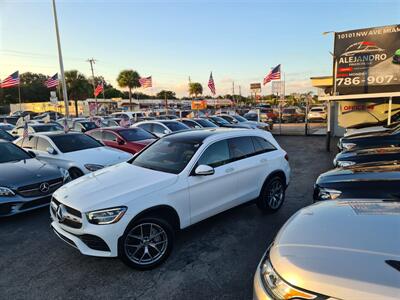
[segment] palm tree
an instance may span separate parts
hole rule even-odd
[[[124,70],[119,73],[117,80],[118,85],[122,88],[126,88],[126,86],[129,90],[129,95],[130,109],[132,106],[132,88],[136,88],[140,87],[140,83],[139,82],[140,76],[138,72],[133,70]]]
[[[87,98],[90,94],[91,88],[91,86],[89,82],[84,75],[76,70],[65,71],[65,78],[67,86],[67,89],[69,92],[68,98],[74,100],[75,104],[75,111],[77,117],[78,115],[78,105],[77,103],[78,99],[83,99]]]
[[[201,84],[197,82],[194,82],[189,84],[189,94],[191,95],[195,95],[195,97],[202,94],[203,90],[203,88]]]

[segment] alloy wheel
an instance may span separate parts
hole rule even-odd
[[[277,209],[281,204],[283,200],[284,196],[284,189],[282,184],[280,180],[275,180],[270,184],[268,194],[267,192],[268,198],[267,200],[269,205],[271,209]]]
[[[125,240],[124,245],[125,252],[128,258],[133,262],[139,265],[147,265],[152,264],[156,262],[162,258],[166,251],[168,246],[168,237],[166,231],[160,226],[154,223],[141,223],[132,228],[127,235]]]

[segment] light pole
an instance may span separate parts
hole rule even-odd
[[[65,108],[65,117],[68,118],[69,116],[69,110],[68,99],[66,83],[64,71],[63,61],[62,54],[60,38],[58,24],[58,23],[55,0],[52,0],[53,7],[53,11],[55,26],[57,41],[58,53],[59,59],[59,63],[61,75],[61,79],[63,95]]]
[[[327,110],[327,124],[326,145],[326,149],[329,153],[330,150],[331,134],[331,105],[330,101],[328,101]],[[332,71],[333,77],[333,88],[332,95],[335,96],[336,94],[336,79],[337,61],[335,56],[333,52],[328,52],[332,55],[333,59],[333,73]],[[329,34],[333,34],[334,44],[333,49],[335,49],[335,36],[336,32],[334,31],[326,31],[321,34],[325,36]]]

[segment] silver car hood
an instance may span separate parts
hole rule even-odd
[[[368,201],[327,201],[310,206],[301,210],[292,217],[279,232],[270,251],[271,263],[281,277],[293,285],[314,292],[341,299],[399,299],[400,291],[400,271],[389,265],[387,261],[400,261],[400,203],[396,202]]]

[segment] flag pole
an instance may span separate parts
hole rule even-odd
[[[20,86],[20,78],[19,78],[18,85],[19,102],[19,110],[22,111],[21,95]],[[18,73],[18,78],[19,76],[19,75]]]
[[[63,97],[64,101],[65,109],[65,115],[67,119],[69,116],[69,109],[67,91],[65,76],[64,71],[63,60],[62,55],[60,38],[58,24],[56,8],[55,0],[52,1],[53,7],[53,11],[55,26],[57,40],[58,52],[60,69],[62,82]]]

